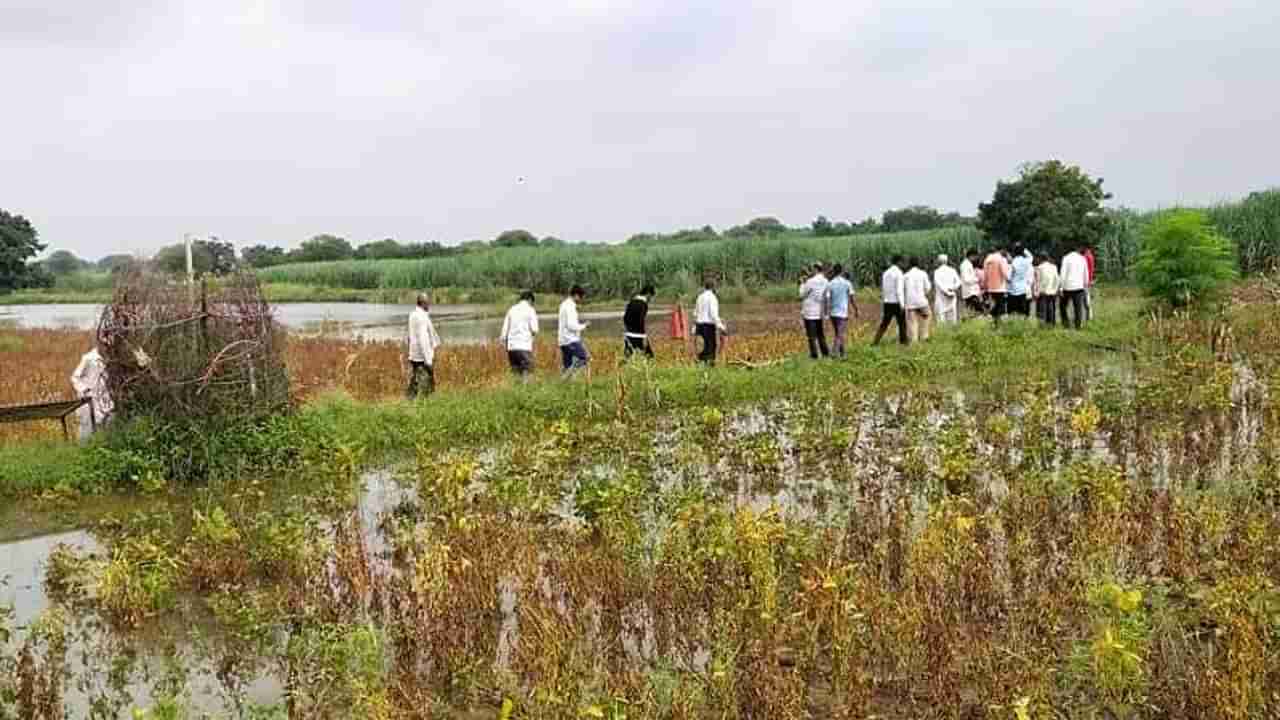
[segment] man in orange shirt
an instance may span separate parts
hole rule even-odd
[[[1095,258],[1093,248],[1091,244],[1086,244],[1083,253],[1087,268],[1087,284],[1085,289],[1084,298],[1085,316],[1087,320],[1092,320],[1091,289],[1095,279]]]
[[[1007,313],[1008,307],[1008,282],[1011,275],[1011,266],[1003,251],[998,249],[989,253],[983,262],[983,271],[985,290],[993,305],[991,313],[995,324],[999,324],[1001,316]]]

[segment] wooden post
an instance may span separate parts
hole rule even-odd
[[[207,321],[208,317],[207,296],[207,278],[202,277],[201,284],[200,313],[201,312],[200,324],[201,332],[201,353],[207,357],[208,353],[208,332]]]

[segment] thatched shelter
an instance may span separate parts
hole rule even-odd
[[[195,285],[179,283],[164,275],[135,271],[117,281],[113,299],[102,313],[97,332],[99,348],[107,367],[108,387],[120,417],[148,416],[189,422],[221,418],[254,417],[285,410],[288,402],[288,380],[283,357],[285,336],[263,296],[255,275],[246,272]]]

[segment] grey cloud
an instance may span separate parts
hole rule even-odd
[[[48,243],[87,255],[155,249],[188,231],[211,232],[240,243],[296,244],[312,233],[337,232],[357,243],[386,236],[460,242],[519,226],[576,240],[620,240],[635,231],[711,223],[723,227],[763,213],[800,225],[819,213],[853,219],[916,201],[968,212],[1022,162],[1055,155],[1106,177],[1119,202],[1136,206],[1213,201],[1279,182],[1274,128],[1280,125],[1280,99],[1274,91],[1280,9],[1274,3],[1168,4],[1159,8],[1122,0],[1028,5],[996,2],[949,4],[798,0],[794,3],[612,0],[355,3],[335,0],[188,0],[142,4],[83,0],[0,2],[0,82],[22,107],[0,118],[0,206],[32,217]]]

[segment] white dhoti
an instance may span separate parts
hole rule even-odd
[[[958,314],[958,303],[955,295],[948,297],[939,292],[935,300],[935,304],[936,322],[940,324],[947,323],[958,323],[959,319]]]
[[[71,377],[71,383],[79,397],[90,399],[90,404],[80,407],[77,412],[79,423],[79,437],[83,441],[91,435],[95,426],[101,428],[114,410],[114,405],[107,388],[105,365],[96,347],[84,355]]]

